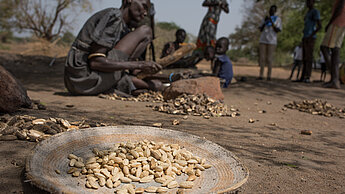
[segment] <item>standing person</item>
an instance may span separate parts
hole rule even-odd
[[[304,32],[303,41],[303,66],[301,79],[299,81],[301,82],[310,83],[310,79],[312,71],[313,57],[313,53],[316,37],[316,33],[321,29],[320,12],[316,9],[314,7],[314,0],[306,0],[306,6],[308,7],[308,11],[304,19],[304,29],[303,34]]]
[[[259,50],[259,56],[260,74],[258,80],[263,80],[264,68],[267,64],[268,67],[267,78],[267,80],[271,80],[272,66],[274,59],[274,55],[277,43],[277,33],[281,32],[282,26],[281,19],[277,16],[275,14],[277,10],[277,6],[275,4],[270,7],[269,14],[270,15],[265,17],[262,24],[259,28],[261,32],[260,40],[259,43],[260,43]]]
[[[331,74],[331,79],[329,83],[325,84],[325,87],[338,89],[340,88],[339,75],[340,51],[343,41],[345,33],[345,0],[337,0],[333,7],[333,11],[332,16],[326,28],[326,34],[323,41],[321,45],[321,49],[325,58],[325,61],[330,70]],[[330,49],[331,51],[331,56],[330,53]]]
[[[88,19],[80,31],[71,47],[67,57],[65,65],[64,78],[65,85],[69,92],[75,95],[96,95],[106,92],[118,91],[124,94],[131,94],[135,95],[143,89],[158,90],[159,86],[158,82],[150,81],[145,81],[134,76],[126,73],[127,70],[134,71],[140,71],[146,73],[156,73],[162,68],[158,63],[147,61],[134,61],[140,56],[147,46],[152,40],[152,32],[151,28],[145,25],[138,27],[138,25],[148,13],[150,6],[150,0],[124,0],[120,9],[116,8],[109,8],[99,11]]]
[[[203,59],[203,54],[204,50],[207,46],[211,46],[215,47],[216,43],[216,40],[217,26],[220,19],[220,15],[223,10],[225,13],[229,13],[229,6],[227,2],[227,0],[205,0],[202,5],[204,7],[208,7],[208,11],[204,18],[203,19],[199,32],[196,45],[197,45],[197,49],[193,52],[193,57],[194,55],[195,59],[192,64],[194,66],[201,60]]]
[[[296,81],[297,80],[299,79],[300,69],[302,65],[303,61],[303,54],[302,47],[302,43],[298,44],[300,45],[297,45],[295,49],[293,54],[294,60],[294,62],[291,72],[289,79],[291,80],[293,76],[294,71],[297,66],[298,70],[296,77]]]

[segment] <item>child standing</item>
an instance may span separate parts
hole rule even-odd
[[[300,69],[302,65],[303,61],[303,56],[302,43],[300,43],[295,49],[293,54],[294,60],[294,64],[292,69],[291,72],[289,79],[291,80],[295,69],[297,66],[298,70],[296,78],[297,80],[299,79]]]

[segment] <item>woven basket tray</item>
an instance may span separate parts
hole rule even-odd
[[[238,188],[247,181],[249,173],[247,169],[234,154],[216,144],[196,136],[181,132],[166,129],[138,126],[118,126],[114,127],[107,127],[86,129],[61,133],[37,144],[27,162],[26,166],[27,176],[35,186],[47,191],[54,193],[114,193],[115,189],[109,189],[105,187],[95,190],[85,188],[85,179],[73,177],[67,173],[69,161],[67,157],[70,152],[85,159],[89,157],[93,156],[92,149],[96,147],[100,149],[110,149],[115,143],[131,141],[134,142],[140,141],[145,139],[170,144],[176,143],[190,151],[195,155],[206,159],[213,166],[202,173],[202,176],[197,178],[194,184],[193,190],[186,190],[186,193],[220,193],[232,191]],[[160,186],[156,183],[151,183],[147,184],[140,184],[140,187],[155,186]],[[177,182],[186,180],[187,176],[182,176],[177,178]],[[170,193],[176,193],[177,189],[173,189]],[[57,175],[56,170],[62,172]]]

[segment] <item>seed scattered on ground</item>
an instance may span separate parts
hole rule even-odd
[[[310,130],[301,130],[301,134],[306,135],[312,135],[312,131]]]
[[[172,125],[179,125],[180,123],[180,121],[178,120],[173,120]]]
[[[36,142],[46,139],[53,135],[64,132],[72,130],[76,130],[84,128],[96,127],[107,126],[107,124],[101,123],[96,123],[83,120],[83,121],[70,122],[64,119],[60,118],[38,118],[31,116],[27,115],[23,115],[11,116],[7,114],[0,116],[0,136],[13,137],[12,140],[26,140]]]
[[[175,99],[167,101],[161,104],[149,106],[155,111],[163,112],[165,113],[177,115],[186,115],[201,116],[208,120],[211,117],[220,117],[224,116],[233,117],[240,116],[238,109],[232,108],[234,107],[229,108],[224,104],[218,100],[213,99],[204,94],[205,95],[191,95],[183,94]]]
[[[160,128],[164,125],[162,123],[155,123],[151,125],[154,127],[158,127]]]
[[[149,92],[138,95],[140,96],[135,97],[131,97],[125,98],[126,97],[121,97],[114,93],[110,94],[100,94],[99,97],[104,99],[113,100],[129,101],[140,102],[150,102],[155,103],[164,102],[164,99],[162,93],[160,92],[149,91]]]
[[[255,123],[256,120],[254,119],[249,119],[249,123]]]
[[[334,106],[326,101],[324,101],[320,99],[317,99],[313,100],[304,100],[301,102],[294,101],[288,104],[284,105],[286,108],[293,109],[312,114],[313,115],[321,115],[327,117],[334,117],[345,118],[345,108],[341,109]]]

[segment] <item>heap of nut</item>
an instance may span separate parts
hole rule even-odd
[[[309,113],[315,115],[322,115],[328,117],[336,117],[345,118],[345,109],[341,109],[334,106],[326,101],[323,101],[319,99],[314,99],[316,100],[303,100],[302,102],[298,102],[294,101],[290,103],[285,105],[286,108],[295,109],[299,110],[300,111]]]
[[[75,129],[86,128],[100,126],[105,126],[105,124],[101,124],[97,123],[95,124],[87,123],[86,121],[78,122],[70,122],[64,119],[60,118],[52,118],[46,119],[38,118],[31,116],[27,115],[17,116],[4,115],[0,117],[0,140],[7,140],[7,141],[19,139],[20,140],[39,141],[47,138],[58,133],[64,132]]]
[[[157,105],[148,105],[148,107],[152,107],[153,110],[170,114],[181,115],[187,115],[202,116],[207,119],[211,117],[217,117],[224,116],[235,117],[240,115],[239,110],[232,107],[229,108],[218,100],[213,99],[209,97],[205,94],[193,95],[183,94],[175,99],[169,100],[167,102]]]
[[[99,97],[102,98],[110,100],[117,100],[126,101],[143,102],[154,102],[152,103],[160,102],[164,102],[164,99],[162,93],[160,92],[148,91],[150,92],[143,93],[136,97],[132,97],[124,98],[126,97],[121,97],[114,93],[110,94],[100,94]]]
[[[70,168],[67,172],[74,177],[81,177],[86,178],[86,187],[92,189],[97,189],[104,186],[110,189],[115,188],[117,193],[141,193],[146,192],[153,193],[157,192],[162,193],[166,192],[170,189],[179,188],[188,189],[192,188],[197,177],[201,176],[202,172],[211,167],[211,165],[207,164],[205,159],[195,156],[189,151],[181,147],[177,144],[164,144],[162,141],[157,143],[152,141],[145,140],[136,143],[128,142],[115,144],[113,148],[106,150],[93,149],[94,156],[89,158],[85,162],[82,158],[72,154],[68,155]],[[148,183],[155,182],[161,185],[160,187],[151,186],[147,187],[136,187],[132,182],[143,183]],[[185,180],[178,182],[177,177],[185,174],[188,176]],[[58,175],[61,172],[57,171]]]

